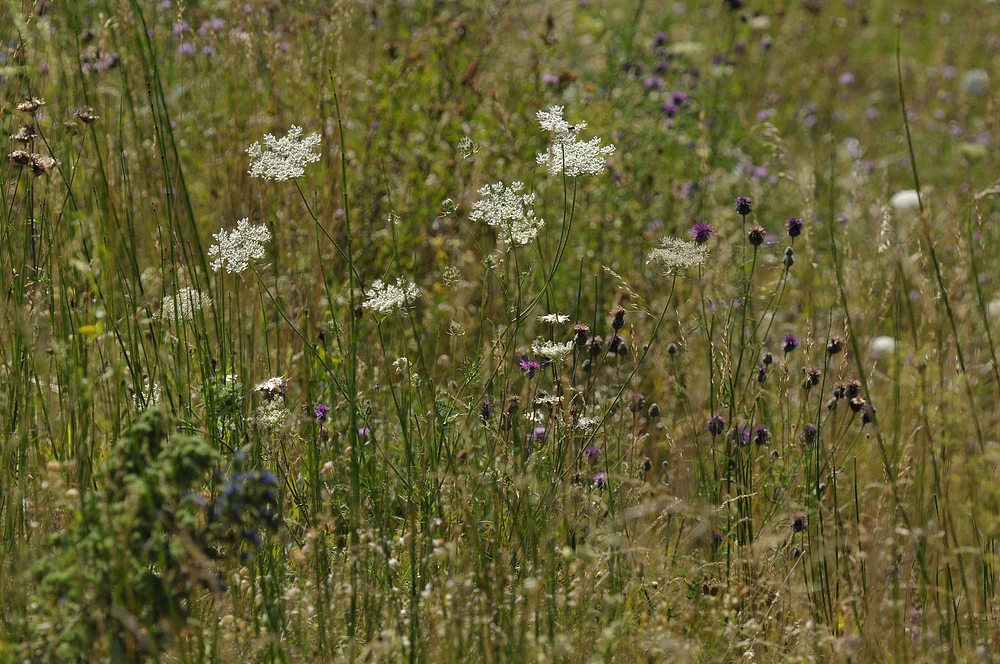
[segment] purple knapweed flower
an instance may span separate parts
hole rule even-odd
[[[699,244],[703,244],[716,234],[715,232],[709,224],[701,223],[695,223],[689,231],[689,234],[693,241]]]
[[[709,418],[706,425],[706,430],[713,436],[721,435],[725,429],[725,419],[720,415],[714,415]]]
[[[608,480],[608,476],[606,472],[602,471],[594,475],[593,480],[594,486],[599,489],[603,489],[607,484]]]
[[[799,344],[799,340],[792,334],[788,334],[784,339],[782,347],[785,353],[789,353],[793,351],[797,348]]]
[[[754,442],[758,445],[767,445],[771,439],[771,434],[768,429],[762,426],[757,426],[754,431]]]
[[[601,450],[596,446],[592,445],[584,450],[583,454],[587,457],[587,461],[592,464],[597,462],[598,458],[601,454]]]
[[[366,439],[370,437],[371,433],[370,428],[363,426],[358,428],[358,437],[362,439]]]
[[[547,432],[545,426],[539,425],[534,427],[531,433],[529,438],[531,442],[541,442],[545,440]]]
[[[790,237],[796,237],[800,235],[804,224],[802,219],[795,217],[791,217],[786,222],[786,228],[787,232]]]
[[[177,52],[182,55],[192,55],[196,53],[196,49],[193,43],[187,42],[183,42],[177,46]]]
[[[519,365],[522,371],[527,374],[529,378],[533,377],[535,373],[540,367],[539,362],[529,359],[526,357],[522,357],[519,361]]]
[[[327,405],[322,403],[318,403],[314,408],[314,415],[318,421],[325,421],[327,413],[330,411],[330,407]]]

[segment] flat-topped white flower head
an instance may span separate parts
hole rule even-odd
[[[268,229],[263,225],[251,226],[247,217],[238,221],[237,228],[229,233],[223,229],[213,236],[217,243],[211,246],[208,251],[208,255],[216,257],[211,264],[212,271],[218,271],[223,268],[229,273],[241,273],[249,266],[250,262],[264,258],[265,252],[263,244],[271,239],[271,235]]]
[[[546,111],[537,111],[537,117],[543,130],[554,132],[553,142],[546,153],[539,153],[536,158],[537,163],[548,165],[550,174],[555,175],[563,172],[570,177],[577,177],[584,174],[599,175],[606,169],[606,158],[615,152],[615,146],[611,144],[602,147],[600,138],[596,137],[586,141],[578,140],[579,131],[587,126],[584,121],[573,126],[563,119],[564,108],[560,106],[552,106]]]
[[[363,308],[383,314],[388,314],[398,310],[404,316],[406,312],[406,306],[421,297],[421,292],[417,284],[399,277],[395,285],[376,280],[368,290],[368,297],[362,304]]]
[[[249,171],[250,177],[279,181],[300,177],[304,174],[306,164],[319,161],[320,155],[312,150],[321,143],[321,134],[315,133],[300,139],[302,128],[292,125],[287,135],[279,140],[270,134],[266,134],[263,139],[264,146],[256,142],[245,151],[251,158],[251,167]]]
[[[520,194],[524,186],[522,182],[514,182],[508,187],[502,182],[480,188],[479,193],[482,198],[474,204],[470,217],[472,221],[482,221],[497,229],[502,242],[509,245],[522,246],[532,241],[544,225],[544,219],[536,218],[532,206],[535,198],[534,194]]]
[[[706,245],[671,237],[665,237],[662,241],[662,246],[651,251],[647,263],[653,263],[659,266],[666,275],[674,275],[687,270],[702,267],[706,264],[709,256],[709,250]]]
[[[575,346],[573,341],[562,343],[552,341],[536,342],[532,346],[532,351],[537,356],[552,361],[560,360],[571,354]]]
[[[160,309],[154,318],[168,322],[184,322],[193,320],[197,311],[211,305],[211,298],[197,289],[189,288],[182,288],[175,293],[164,297]]]

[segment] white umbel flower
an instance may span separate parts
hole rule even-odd
[[[266,134],[263,139],[264,146],[256,142],[246,150],[252,161],[249,173],[251,177],[279,181],[300,177],[304,174],[306,164],[319,161],[320,155],[312,151],[321,141],[321,137],[317,132],[300,139],[302,128],[292,125],[287,135],[279,140],[270,134]]]
[[[284,398],[287,392],[288,384],[284,376],[280,376],[270,378],[262,382],[255,386],[254,390],[263,395],[266,399],[271,400],[278,398]]]
[[[538,316],[537,320],[541,323],[546,324],[563,324],[569,322],[570,318],[569,316],[561,313],[553,313]]]
[[[600,137],[595,137],[588,141],[581,141],[577,138],[580,131],[588,125],[584,122],[574,125],[570,124],[563,119],[563,106],[552,106],[546,111],[537,111],[537,117],[543,130],[554,132],[554,140],[546,153],[538,153],[536,159],[537,163],[548,165],[550,174],[555,175],[563,172],[570,177],[577,177],[584,174],[595,175],[601,174],[606,169],[606,158],[615,152],[613,143],[602,147]]]
[[[382,314],[388,314],[398,310],[401,314],[405,315],[405,307],[421,296],[421,292],[415,283],[398,277],[395,285],[376,280],[368,291],[368,297],[362,304],[363,308],[375,311]]]
[[[205,293],[193,288],[183,288],[175,293],[164,297],[159,312],[154,316],[159,320],[170,322],[184,322],[193,320],[197,311],[211,305],[212,301]]]
[[[549,341],[543,342],[535,342],[532,346],[532,351],[537,356],[552,361],[560,360],[572,353],[575,346],[573,341],[561,343]]]
[[[225,268],[227,273],[241,273],[248,267],[251,261],[264,258],[265,252],[263,244],[271,239],[271,234],[265,225],[254,226],[250,225],[247,217],[238,221],[236,229],[228,233],[224,228],[212,237],[218,242],[208,249],[208,255],[216,257],[210,266],[215,271]]]
[[[274,433],[283,426],[289,413],[284,407],[284,399],[280,397],[275,399],[266,401],[261,404],[257,411],[255,420],[257,425],[266,432]]]
[[[662,240],[662,247],[651,251],[647,263],[655,263],[668,275],[675,275],[683,271],[704,266],[707,262],[709,255],[709,250],[706,245],[671,237],[667,237]]]
[[[522,182],[514,182],[508,187],[502,182],[480,188],[479,193],[483,198],[474,204],[470,217],[472,221],[483,221],[498,230],[501,241],[512,246],[521,246],[530,242],[537,236],[540,229],[544,224],[544,220],[535,217],[532,207],[535,198],[534,194],[519,194],[524,186]]]

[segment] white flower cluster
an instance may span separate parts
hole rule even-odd
[[[284,376],[279,376],[270,378],[256,385],[254,390],[261,394],[269,400],[273,400],[277,398],[283,398],[286,396],[288,384]]]
[[[709,250],[706,245],[671,237],[667,237],[662,240],[662,247],[651,251],[647,263],[656,263],[666,275],[675,275],[682,271],[701,267],[706,264],[709,256]]]
[[[301,139],[302,128],[292,125],[287,135],[279,140],[270,134],[266,134],[263,139],[264,146],[256,142],[246,150],[252,161],[249,173],[251,177],[279,181],[300,177],[304,174],[306,164],[319,161],[320,155],[312,151],[321,141],[321,137],[317,132]]]
[[[537,319],[540,323],[547,324],[563,324],[569,322],[570,318],[569,316],[561,313],[555,313],[551,314],[539,315]]]
[[[547,111],[537,111],[537,117],[543,130],[554,132],[554,140],[547,153],[539,153],[536,158],[537,163],[548,165],[550,174],[555,175],[563,172],[570,177],[577,177],[584,174],[599,175],[606,169],[606,158],[615,152],[613,143],[602,147],[600,137],[595,137],[588,141],[581,141],[577,139],[579,131],[587,126],[585,121],[573,126],[563,119],[563,106],[553,106]]]
[[[156,319],[167,322],[184,322],[193,320],[197,311],[211,305],[212,301],[205,293],[193,288],[182,288],[174,294],[164,297],[159,312],[155,315]]]
[[[551,341],[539,342],[536,341],[532,346],[533,353],[537,356],[551,361],[560,360],[571,354],[575,346],[574,342],[559,343]]]
[[[483,198],[474,204],[470,217],[472,221],[485,221],[489,226],[497,228],[501,241],[508,245],[521,246],[530,242],[537,236],[540,229],[544,224],[544,220],[536,218],[532,210],[535,194],[519,194],[524,186],[522,182],[514,182],[508,187],[501,182],[480,188],[479,193]]]
[[[256,418],[256,424],[262,429],[267,432],[274,433],[284,425],[288,415],[288,410],[284,408],[284,399],[280,397],[272,400],[268,400],[261,404],[257,411]]]
[[[383,314],[388,314],[397,310],[405,316],[405,306],[421,296],[421,292],[415,283],[398,277],[395,285],[376,280],[368,291],[368,298],[362,303],[362,307]]]
[[[143,411],[146,409],[155,407],[161,402],[162,392],[160,385],[146,377],[141,392],[135,392],[133,395],[133,402],[137,411]]]
[[[263,243],[271,240],[271,234],[265,225],[254,226],[250,225],[247,217],[238,221],[237,228],[229,233],[224,229],[212,237],[218,242],[209,248],[208,254],[217,258],[210,264],[213,271],[218,271],[224,267],[228,273],[241,273],[247,268],[252,260],[258,260],[264,258],[265,254]]]

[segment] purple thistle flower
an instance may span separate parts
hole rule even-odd
[[[519,361],[519,365],[522,371],[527,374],[529,378],[533,377],[535,373],[540,367],[539,362],[523,357]]]
[[[594,486],[599,489],[603,489],[607,484],[608,480],[608,476],[606,472],[602,471],[593,476],[593,480]]]
[[[797,348],[799,344],[799,340],[792,334],[788,334],[784,339],[783,344],[783,349],[785,353],[789,353],[793,351]]]
[[[720,415],[714,415],[708,419],[706,429],[713,437],[721,434],[725,429],[725,419]]]
[[[749,444],[751,436],[750,428],[741,426],[731,430],[731,437],[734,442],[742,446]]]
[[[745,196],[737,196],[735,204],[735,209],[737,213],[744,217],[748,215],[752,212],[752,199]]]
[[[789,237],[796,237],[800,235],[804,224],[803,219],[792,217],[786,221],[786,227]]]
[[[545,440],[547,431],[545,426],[538,425],[534,427],[531,434],[529,438],[531,442],[541,442]]]
[[[695,223],[689,231],[689,234],[693,241],[699,244],[702,244],[708,241],[708,239],[716,234],[715,232],[709,224],[701,223]]]
[[[767,445],[771,439],[771,434],[768,429],[762,426],[757,426],[754,431],[754,442],[758,445]]]
[[[318,403],[314,408],[314,415],[318,421],[325,421],[327,413],[330,411],[330,407],[327,405],[322,403]]]
[[[587,457],[588,462],[592,464],[596,463],[597,459],[601,454],[601,450],[596,446],[592,445],[584,450],[583,454]]]

